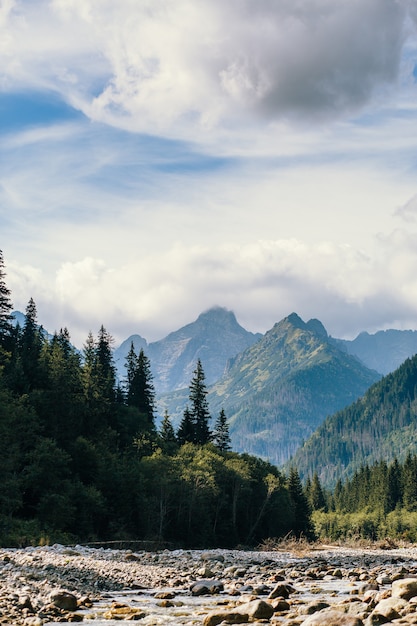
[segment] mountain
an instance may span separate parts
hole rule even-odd
[[[323,325],[317,319],[305,323],[297,314],[293,313],[278,323],[257,342],[229,362],[227,372],[210,390],[208,396],[211,411],[214,417],[223,406],[229,421],[233,447],[236,451],[245,451],[265,458],[281,466],[299,446],[324,420],[328,415],[350,404],[366,391],[380,376],[366,367],[356,358],[341,350],[331,342]],[[178,396],[172,399],[178,401]]]
[[[249,332],[239,325],[233,312],[221,307],[215,307],[199,315],[197,320],[171,333],[163,339],[147,344],[145,340],[138,335],[131,336],[115,351],[116,363],[120,377],[125,375],[124,365],[126,357],[133,339],[136,350],[143,348],[151,363],[151,369],[153,374],[155,388],[158,393],[168,392],[188,387],[198,359],[202,361],[207,385],[214,383],[223,375],[228,360],[258,341],[261,335]]]
[[[352,475],[361,465],[372,464],[382,459],[389,463],[396,457],[400,460],[404,459],[409,451],[415,454],[417,449],[417,355],[407,360],[394,372],[389,374],[369,388],[365,395],[346,408],[327,418],[317,430],[297,451],[291,460],[303,477],[317,472],[323,484],[331,486],[340,478]]]
[[[417,353],[417,331],[409,330],[399,330],[391,329],[370,334],[365,332],[360,333],[354,340],[347,340],[335,339],[340,348],[344,347],[348,353],[357,356],[366,366],[379,372],[384,375],[394,371],[408,358]]]

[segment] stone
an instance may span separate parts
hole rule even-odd
[[[262,600],[254,600],[252,601],[238,606],[235,610],[240,613],[247,614],[252,619],[270,619],[274,612],[274,607],[270,604]]]
[[[224,589],[223,582],[216,580],[199,580],[191,584],[190,589],[192,595],[196,596],[220,593]]]
[[[385,617],[389,621],[399,618],[402,613],[407,607],[409,604],[407,601],[401,598],[392,597],[384,599],[379,602],[374,609],[373,613],[381,615]]]
[[[294,592],[295,590],[293,586],[287,583],[278,583],[270,593],[268,597],[268,599],[273,599],[279,597],[286,599],[290,596],[290,594]]]
[[[302,622],[302,626],[363,626],[363,621],[358,617],[346,614],[340,611],[329,609],[330,610],[325,609],[307,617],[307,619]]]
[[[204,626],[216,626],[222,622],[233,624],[245,623],[256,620],[269,620],[272,616],[274,612],[274,608],[268,603],[262,600],[256,600],[240,605],[232,609],[226,610],[221,610],[212,611],[206,615],[203,622]]]
[[[405,578],[403,579],[398,579],[392,583],[392,597],[402,598],[408,600],[413,597],[417,596],[417,578]]]
[[[321,600],[317,600],[308,604],[304,607],[302,608],[300,612],[301,614],[310,615],[317,612],[329,607],[329,604],[326,602]]]
[[[50,598],[51,603],[56,607],[65,611],[75,611],[78,605],[76,596],[68,591],[58,590],[51,593]]]
[[[246,623],[249,621],[249,616],[235,611],[213,611],[206,615],[203,621],[203,626],[216,626],[221,623],[233,624]]]

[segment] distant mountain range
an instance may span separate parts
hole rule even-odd
[[[207,385],[214,383],[223,375],[228,360],[255,343],[263,335],[249,332],[239,325],[233,312],[221,307],[215,307],[203,313],[193,322],[168,335],[163,339],[149,344],[139,335],[134,335],[130,337],[115,351],[114,355],[119,374],[122,379],[125,375],[125,360],[133,340],[136,351],[142,348],[150,360],[155,388],[158,393],[170,392],[188,387],[192,377],[198,358],[202,361]]]
[[[216,416],[223,407],[229,420],[233,449],[243,451],[265,458],[278,465],[284,464],[305,439],[309,437],[327,416],[348,405],[365,392],[380,376],[377,372],[370,370],[355,357],[342,350],[330,340],[324,327],[317,319],[306,323],[294,313],[278,323],[255,343],[229,361],[225,374],[209,388],[208,399],[212,416]],[[179,421],[187,402],[187,389],[160,396],[159,403],[172,417],[175,424]]]
[[[403,462],[408,452],[415,454],[417,450],[417,356],[407,360],[394,372],[389,374],[373,385],[362,397],[348,407],[328,417],[307,441],[297,451],[291,461],[298,469],[302,478],[317,472],[323,484],[333,486],[338,478],[350,476],[362,465],[371,465],[382,459],[388,463],[395,458]]]
[[[390,373],[396,369],[408,358],[417,353],[417,331],[411,330],[401,330],[389,329],[391,330],[379,331],[372,335],[366,332],[362,332],[353,340],[347,340],[335,339],[334,341],[342,348],[344,347],[348,353],[357,356],[366,365],[384,375]]]
[[[239,325],[233,312],[218,306],[203,313],[195,321],[151,344],[138,334],[130,336],[113,352],[120,379],[125,377],[125,358],[133,341],[137,353],[142,347],[150,359],[160,414],[166,408],[176,425],[181,418],[188,399],[188,388],[198,358],[202,361],[209,392],[208,398],[213,418],[223,407],[229,420],[233,446],[236,451],[246,451],[282,465],[292,458],[302,474],[318,471],[324,483],[349,472],[358,459],[375,459],[383,450],[386,455],[417,443],[412,423],[395,416],[389,425],[389,415],[395,415],[395,393],[384,409],[370,398],[378,397],[378,384],[385,385],[385,379],[371,387],[382,375],[393,371],[402,363],[417,352],[417,331],[386,330],[371,334],[363,333],[351,341],[329,337],[320,320],[303,321],[295,312],[283,319],[264,335],[249,332]],[[415,403],[408,407],[404,405],[399,410],[414,417]],[[24,315],[16,311],[15,316],[20,325],[24,325]],[[378,416],[383,414],[384,430],[379,427]],[[365,409],[360,413],[361,401]]]
[[[331,342],[323,325],[316,319],[306,323],[294,313],[278,323],[257,342],[230,362],[227,372],[210,390],[208,397],[210,406],[215,414],[223,406],[229,419],[232,441],[235,449],[248,452],[268,459],[279,465],[283,464],[297,448],[323,421],[327,416],[348,405],[365,392],[380,376],[377,372],[370,370],[355,357],[340,349]]]

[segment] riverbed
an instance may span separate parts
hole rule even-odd
[[[351,549],[338,546],[316,546],[299,551],[182,550],[146,551],[54,545],[50,546],[0,550],[0,623],[33,626],[81,621],[93,626],[110,626],[121,621],[140,621],[143,626],[212,624],[221,623],[266,623],[290,626],[313,623],[313,615],[321,616],[321,624],[331,623],[331,613],[343,616],[347,626],[372,626],[379,623],[399,624],[417,624],[417,547],[378,549],[372,548]],[[408,598],[395,598],[395,581],[415,579],[416,593]],[[387,605],[388,598],[393,606],[382,622],[377,612]]]

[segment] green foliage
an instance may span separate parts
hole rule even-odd
[[[251,545],[259,543],[269,536],[278,537],[307,526],[306,511],[295,505],[285,477],[273,466],[255,457],[231,453],[226,414],[221,411],[215,427],[214,442],[209,427],[210,416],[203,368],[199,360],[190,385],[190,408],[185,411],[185,426],[177,438],[167,412],[158,433],[154,424],[155,401],[149,362],[142,350],[137,356],[132,348],[128,356],[125,388],[116,383],[110,335],[102,325],[96,339],[89,333],[81,356],[71,344],[67,328],[48,339],[38,325],[34,300],[29,300],[24,327],[9,331],[7,326],[8,292],[3,283],[2,258],[0,254],[0,331],[7,335],[7,352],[0,344],[0,545],[121,539],[152,539],[189,547]]]
[[[297,467],[303,479],[317,471],[323,485],[333,487],[338,479],[351,477],[360,466],[372,465],[383,459],[391,463],[396,456],[400,461],[404,461],[408,453],[416,451],[417,439],[417,355],[403,363],[399,368],[376,383],[358,400],[343,410],[327,418],[324,422],[296,453],[292,461]],[[394,482],[391,487],[394,491],[395,476],[390,476]]]

